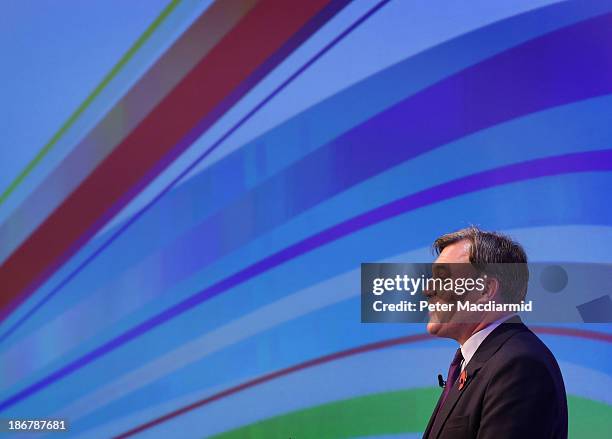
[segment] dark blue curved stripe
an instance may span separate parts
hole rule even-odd
[[[339,193],[398,164],[452,141],[483,129],[536,111],[612,92],[612,62],[599,54],[612,50],[612,15],[609,14],[536,39],[465,70],[409,98],[343,135],[280,172],[222,211],[210,217],[172,244],[179,254],[195,246],[202,249],[198,254],[198,264],[202,267],[243,245],[255,236],[282,224],[287,220]],[[546,58],[545,68],[537,69],[524,69],[535,64]],[[241,230],[238,237],[234,230]]]
[[[599,151],[564,155],[515,164],[487,171],[442,184],[387,204],[332,227],[280,251],[232,275],[133,328],[21,391],[0,403],[0,412],[41,390],[131,341],[150,330],[182,314],[207,300],[280,265],[289,260],[362,229],[406,212],[461,195],[500,185],[541,177],[570,173],[596,171],[612,171],[612,150]]]

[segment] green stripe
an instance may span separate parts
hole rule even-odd
[[[605,438],[609,438],[612,431],[612,406],[584,398],[568,395],[569,427],[568,438],[590,438],[594,439]]]
[[[0,196],[0,207],[23,181],[51,150],[56,145],[58,141],[75,122],[78,118],[91,104],[95,98],[99,96],[102,91],[117,75],[120,71],[149,38],[153,33],[176,7],[180,2],[180,0],[172,0],[123,56],[104,78],[101,82],[80,105],[53,136],[27,165]]]
[[[264,420],[233,430],[213,436],[214,439],[238,439],[343,438],[423,432],[440,393],[438,388],[404,390],[375,394],[334,402],[297,411]],[[607,438],[612,430],[612,406],[576,396],[568,396],[569,418],[569,437],[594,439]]]
[[[439,389],[433,388],[406,390],[375,394],[324,404],[261,421],[244,427],[214,436],[215,439],[254,439],[321,438],[329,439],[388,434],[394,434],[423,431],[439,396]]]

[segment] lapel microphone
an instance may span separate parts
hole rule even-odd
[[[446,384],[446,382],[444,380],[442,375],[440,374],[438,374],[438,381],[439,387],[444,388],[445,388]]]

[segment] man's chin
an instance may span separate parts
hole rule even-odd
[[[426,328],[429,334],[434,335],[439,335],[439,333],[442,329],[444,325],[439,322],[432,316],[429,321]]]
[[[426,328],[429,334],[439,337],[452,338],[453,329],[453,325],[449,323],[444,323],[441,321],[448,322],[452,320],[452,316],[444,315],[440,315],[432,312],[429,316],[429,321]]]

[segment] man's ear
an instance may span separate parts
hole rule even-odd
[[[488,301],[494,300],[500,297],[501,293],[501,285],[499,279],[495,277],[491,276],[487,276],[485,279],[485,287],[482,292],[482,298]]]

